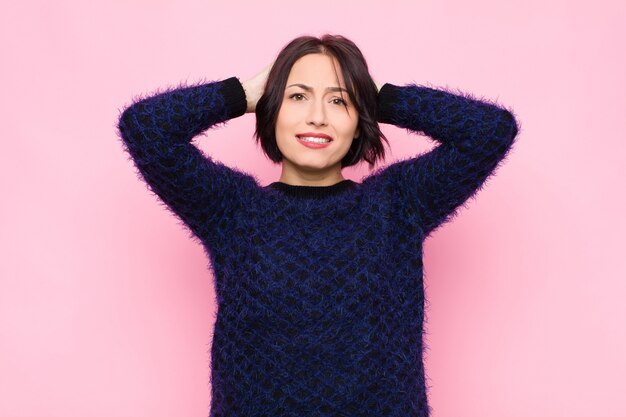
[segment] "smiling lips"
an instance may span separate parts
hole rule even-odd
[[[308,132],[306,133],[297,134],[296,137],[300,143],[309,148],[318,149],[327,147],[332,142],[332,138],[326,134],[318,133]],[[303,138],[319,138],[316,140],[306,140]]]
[[[332,138],[329,136],[325,134],[321,133],[305,132],[307,133],[296,134],[297,137],[312,137],[328,139],[328,140],[332,141]]]

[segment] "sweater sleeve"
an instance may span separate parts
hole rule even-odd
[[[204,155],[190,140],[208,128],[244,114],[246,109],[246,100],[244,88],[235,76],[225,80],[173,88],[143,99],[136,100],[121,113],[118,125],[118,134],[122,139],[125,149],[132,159],[140,175],[154,193],[165,203],[167,207],[187,225],[193,234],[203,240],[211,241],[224,231],[228,220],[243,202],[243,197],[258,185],[253,177],[229,167]]]
[[[390,124],[426,135],[439,143],[434,149],[427,153],[392,164],[383,171],[388,180],[395,181],[403,198],[402,203],[408,205],[406,212],[413,213],[425,238],[434,230],[453,217],[458,207],[475,195],[509,152],[520,127],[511,111],[492,103],[474,98],[466,94],[456,94],[448,91],[412,84],[400,86],[387,83],[380,89],[378,97],[378,121]]]

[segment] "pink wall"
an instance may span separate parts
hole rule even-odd
[[[226,6],[204,1],[118,1],[97,3],[65,0],[53,2],[35,1],[4,7],[0,18],[2,143],[0,173],[3,197],[0,212],[0,416],[14,417],[129,416],[207,416],[210,401],[209,356],[215,297],[203,250],[139,181],[114,132],[119,109],[134,96],[185,80],[249,78],[271,61],[286,42],[301,34],[342,33],[361,46],[376,80],[401,84],[411,82],[456,88],[498,101],[514,109],[524,127],[515,150],[478,198],[453,221],[427,239],[425,249],[425,276],[429,301],[427,313],[427,371],[434,417],[626,416],[623,394],[626,369],[626,272],[621,237],[625,236],[624,157],[626,149],[624,126],[626,10],[623,2],[527,1],[384,1],[365,6],[363,1],[321,1],[289,7],[276,0]],[[254,116],[246,115],[198,139],[198,145],[219,160],[253,173],[266,184],[279,177],[279,167],[270,165],[252,140]],[[433,143],[392,126],[383,127],[394,149],[387,162],[427,150]],[[343,172],[356,181],[368,172],[364,167]]]

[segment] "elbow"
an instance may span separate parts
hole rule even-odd
[[[501,109],[499,115],[497,119],[496,129],[495,133],[497,137],[501,139],[512,143],[518,134],[520,130],[520,125],[517,119],[512,111],[507,109]]]
[[[128,126],[130,123],[132,111],[132,107],[128,107],[122,111],[118,119],[118,126],[120,129],[124,126]]]
[[[136,100],[123,108],[118,119],[118,129],[122,131],[127,130],[136,130],[140,126],[148,124],[149,122],[145,116],[147,110],[142,100]]]
[[[140,137],[141,127],[138,125],[136,109],[132,106],[129,106],[123,110],[118,119],[117,124],[117,134],[123,141],[127,145],[137,141]]]
[[[132,111],[131,107],[128,107],[122,112],[118,119],[117,128],[123,138],[126,136],[124,134],[128,132],[128,130],[131,125],[132,115]]]

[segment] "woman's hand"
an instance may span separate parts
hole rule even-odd
[[[274,63],[273,62],[267,66],[259,73],[252,78],[243,82],[242,85],[245,91],[247,103],[247,107],[246,112],[251,113],[255,112],[257,102],[263,94],[268,75]]]

